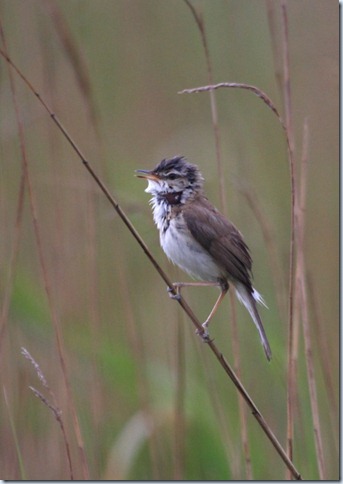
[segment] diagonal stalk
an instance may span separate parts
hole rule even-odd
[[[51,110],[43,99],[24,75],[4,51],[0,47],[0,54],[9,64],[43,106],[76,153],[87,170],[117,213],[163,280],[169,288],[170,293],[176,296],[176,291],[168,277],[151,253],[144,241],[109,190],[96,173],[77,145],[62,124],[54,112]],[[302,480],[301,474],[298,471],[264,418],[248,393],[223,355],[219,350],[213,341],[208,341],[208,346],[249,407],[254,417],[269,440],[295,479]],[[199,334],[203,336],[204,330],[199,321],[183,297],[181,296],[176,300],[191,320]]]

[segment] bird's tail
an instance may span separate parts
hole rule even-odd
[[[236,284],[235,287],[237,296],[239,300],[246,308],[249,312],[258,330],[260,336],[261,342],[264,348],[267,359],[270,361],[272,354],[268,340],[260,317],[257,308],[256,302],[257,302],[267,307],[262,297],[254,288],[252,292],[242,284]]]

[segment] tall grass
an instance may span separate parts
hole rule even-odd
[[[315,164],[313,123],[293,122],[294,135],[289,137],[289,121],[284,123],[294,154],[294,205],[279,199],[272,210],[266,201],[272,194],[258,178],[239,179],[238,190],[243,190],[240,202],[251,206],[262,235],[253,237],[242,217],[242,229],[252,249],[257,278],[275,283],[265,282],[265,296],[271,308],[262,318],[275,321],[275,328],[267,324],[275,357],[270,365],[266,365],[258,343],[239,308],[232,307],[240,353],[226,345],[229,315],[224,307],[212,330],[215,341],[204,346],[164,290],[171,284],[170,269],[160,252],[142,187],[132,177],[133,168],[152,166],[157,157],[149,145],[157,136],[162,156],[189,149],[197,153],[186,127],[197,118],[197,129],[210,118],[207,105],[200,109],[202,96],[177,96],[176,90],[201,84],[202,64],[170,82],[165,76],[165,90],[174,89],[176,105],[157,95],[159,69],[150,61],[160,52],[148,39],[168,36],[171,24],[162,22],[166,11],[184,23],[186,42],[199,43],[183,3],[174,8],[158,2],[107,4],[107,18],[97,12],[90,23],[78,23],[72,5],[53,3],[42,24],[23,4],[8,4],[2,17],[10,58],[21,70],[14,73],[14,90],[4,78],[4,101],[13,112],[10,98],[14,91],[20,118],[2,117],[2,176],[0,202],[2,224],[6,224],[8,238],[0,255],[8,274],[1,286],[1,380],[9,396],[11,425],[5,423],[1,438],[7,442],[2,468],[6,478],[17,478],[25,472],[26,478],[70,478],[66,446],[70,449],[73,477],[132,479],[283,479],[286,467],[267,440],[265,432],[297,478],[338,478],[337,444],[326,436],[337,432],[336,351],[335,312],[328,310],[318,278],[314,278],[313,249],[308,240],[313,211],[318,211],[318,200],[310,197],[311,164]],[[129,28],[130,43],[117,44],[113,60],[109,52],[104,53],[107,70],[128,64],[151,74],[137,83],[137,95],[131,89],[134,81],[123,69],[115,71],[117,82],[101,101],[100,86],[105,90],[106,77],[96,78],[94,67],[102,53],[92,56],[89,37],[83,38],[83,25],[97,25],[97,15],[101,16],[101,32],[114,32],[121,43],[120,21],[113,30],[112,21],[120,17]],[[214,76],[236,81],[240,76],[225,72],[226,61],[217,66],[222,40],[217,16],[235,12],[242,22],[249,11],[232,1],[208,10],[208,3],[187,2],[197,20],[205,47],[209,85],[213,85]],[[287,375],[285,298],[284,283],[292,280],[288,273],[290,224],[280,210],[285,205],[294,213],[295,276],[293,282],[294,324],[300,329],[290,345],[296,361],[291,404],[295,429],[287,435],[286,404]],[[226,133],[229,110],[237,121],[259,109],[252,98],[236,90],[215,93],[210,87],[212,127]],[[66,431],[65,439],[52,418],[31,395],[32,375],[19,354],[24,345],[43,370],[57,399]],[[204,158],[198,160],[210,185],[218,182],[218,173],[206,159],[216,160],[222,183],[233,170],[223,160],[233,155],[224,138],[217,138],[215,151],[210,136],[196,139]],[[8,26],[12,14],[27,21],[30,53],[42,47],[44,63],[32,70],[32,56],[25,56],[27,46],[18,41],[17,52],[13,46],[15,34]],[[180,304],[198,329],[211,301],[190,290]],[[260,90],[258,79],[247,82],[228,82],[233,87],[253,90],[272,108],[279,105],[272,82]],[[274,179],[271,163],[265,172],[255,142],[251,147],[270,186],[277,182],[289,201],[289,180]],[[281,165],[287,151],[281,135],[266,144]],[[41,72],[54,83],[53,109],[43,88]],[[260,102],[259,120],[271,130],[269,110]],[[30,98],[19,77],[23,71],[37,97]],[[288,436],[293,440],[288,453],[296,463],[293,469],[283,452]],[[174,118],[180,138],[161,120]],[[224,211],[227,203],[226,187],[217,192]],[[286,25],[290,28],[297,17],[290,7]],[[247,121],[243,139],[255,138]],[[274,51],[286,44],[273,35]],[[56,38],[47,33],[50,23],[56,27]],[[59,132],[38,104],[44,104]],[[279,2],[269,17],[281,15]],[[149,7],[154,6],[158,22],[154,22]],[[293,52],[289,35],[289,62],[291,66]],[[240,378],[230,369],[233,358]],[[142,58],[131,48],[140,44]],[[15,143],[22,139],[22,157]],[[230,217],[234,217],[237,207],[230,205]],[[123,82],[127,82],[129,97],[124,94]],[[186,122],[180,122],[178,110],[182,111]],[[85,168],[76,163],[75,151]],[[24,156],[28,167],[19,168]],[[303,136],[303,150],[296,149]],[[292,107],[301,105],[298,96]],[[230,91],[230,111],[226,102]],[[149,47],[155,51],[150,60]],[[14,159],[9,170],[7,160]],[[246,186],[254,186],[254,195]]]

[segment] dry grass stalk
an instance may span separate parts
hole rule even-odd
[[[3,354],[2,349],[5,335],[6,327],[10,305],[11,297],[13,286],[13,282],[18,254],[21,236],[22,216],[24,204],[25,184],[25,177],[22,172],[18,197],[18,202],[16,212],[16,218],[14,230],[14,240],[13,247],[9,262],[7,281],[5,287],[5,291],[2,303],[0,322],[0,361]]]
[[[64,441],[69,470],[70,479],[74,480],[73,470],[69,444],[64,424],[62,417],[62,411],[58,407],[56,403],[56,399],[54,394],[49,386],[47,381],[40,367],[31,355],[26,349],[22,347],[21,350],[22,355],[32,364],[41,383],[48,391],[54,403],[52,403],[39,391],[33,387],[29,386],[30,390],[34,393],[35,396],[41,400],[43,404],[47,406],[50,409],[59,425],[63,436],[63,441]]]
[[[316,294],[313,281],[310,275],[307,276],[308,295],[311,305],[316,336],[318,352],[320,359],[324,378],[323,378],[325,385],[328,398],[328,404],[330,409],[329,414],[331,425],[331,434],[333,437],[336,452],[339,453],[339,446],[337,430],[338,430],[338,421],[339,415],[337,401],[337,390],[333,377],[332,366],[330,361],[332,356],[329,347],[326,333],[323,329],[321,323],[323,319],[319,303],[320,299]]]
[[[8,414],[13,437],[16,449],[20,472],[22,481],[27,479],[23,460],[20,448],[19,441],[14,423],[11,412],[10,407],[8,400],[7,393],[5,386],[3,386],[4,399]],[[1,476],[4,477],[6,476]]]
[[[288,145],[291,198],[291,222],[290,245],[289,268],[289,291],[288,344],[288,358],[287,387],[288,391],[287,396],[287,451],[290,459],[293,459],[294,421],[294,410],[296,403],[296,346],[297,338],[294,337],[297,333],[294,322],[294,310],[295,248],[295,217],[296,195],[295,165],[294,154],[293,131],[291,103],[291,90],[290,81],[289,58],[288,25],[287,11],[284,1],[281,5],[282,21],[282,36],[283,70],[282,87],[285,122],[285,128],[287,135]],[[291,478],[288,472],[286,477]]]
[[[291,185],[291,227],[289,285],[289,322],[288,345],[288,368],[287,377],[288,383],[287,406],[287,450],[289,457],[293,460],[294,420],[294,416],[297,400],[296,378],[297,370],[299,330],[299,323],[302,318],[305,344],[306,362],[308,375],[317,459],[321,480],[325,474],[323,450],[319,420],[319,413],[314,375],[314,370],[309,329],[309,321],[306,280],[306,270],[303,250],[304,230],[305,221],[304,217],[306,194],[307,166],[308,152],[308,129],[306,121],[304,127],[304,133],[303,150],[300,171],[300,179],[296,180],[294,135],[292,115],[290,69],[288,29],[288,20],[286,2],[281,2],[282,45],[283,73],[281,81],[285,120],[285,130],[287,138],[290,177]],[[274,62],[277,46],[274,12],[271,3],[267,2],[268,19],[274,48]],[[280,83],[280,73],[276,62],[276,79]],[[286,478],[291,479],[289,471]]]
[[[4,339],[8,314],[13,286],[13,281],[18,253],[21,234],[22,216],[24,204],[25,186],[25,175],[23,170],[22,172],[19,191],[15,225],[14,230],[14,238],[13,249],[10,257],[7,282],[2,304],[0,320],[0,360],[2,356],[2,347]],[[7,52],[7,48],[6,41],[1,21],[0,22],[0,33],[1,41],[4,47],[5,52]],[[12,77],[10,75],[10,80],[12,88],[12,96],[15,97],[15,95]],[[20,121],[17,116],[18,124]]]
[[[214,90],[209,90],[210,99],[212,123],[215,141],[215,145],[217,168],[217,175],[219,187],[219,191],[220,209],[226,217],[228,214],[226,198],[225,180],[221,152],[221,144],[217,104]],[[201,13],[197,11],[189,0],[184,1],[189,7],[198,27],[203,45],[207,69],[208,84],[213,84],[213,75],[211,59],[207,39],[204,21]],[[246,475],[248,479],[252,479],[252,473],[250,452],[247,429],[246,413],[243,400],[238,394],[239,405],[239,409],[241,424],[241,437],[246,466]],[[241,377],[240,366],[239,343],[237,325],[237,318],[235,309],[236,301],[231,290],[230,292],[231,317],[232,333],[232,342],[234,357],[235,370],[239,378]]]
[[[37,91],[4,51],[0,48],[0,54],[8,63],[40,102],[79,157],[84,166],[92,177],[130,232],[142,249],[156,270],[167,285],[171,293],[175,295],[176,290],[167,276],[153,256],[145,243],[118,203],[112,195],[109,190],[96,173],[90,164],[58,118],[52,111]],[[207,344],[223,369],[241,394],[261,428],[285,464],[290,470],[294,478],[300,480],[301,476],[288,456],[254,402],[223,355],[216,346],[213,341],[209,341]],[[204,331],[198,319],[195,315],[182,296],[177,301],[178,303],[187,314],[195,327],[201,335]],[[256,87],[256,91],[261,92]]]
[[[289,285],[289,328],[288,351],[289,357],[288,380],[288,385],[287,412],[288,416],[287,437],[287,454],[292,461],[293,451],[293,410],[295,403],[295,360],[292,356],[294,353],[294,326],[293,322],[294,308],[294,275],[295,223],[295,168],[293,138],[293,130],[291,117],[290,98],[290,89],[288,49],[287,24],[287,17],[285,8],[283,8],[284,28],[284,64],[287,64],[284,70],[285,95],[284,102],[287,105],[285,109],[286,115],[285,123],[274,104],[267,94],[255,86],[241,83],[229,83],[223,82],[218,84],[182,90],[179,94],[188,93],[196,93],[205,92],[220,88],[238,88],[245,89],[255,94],[272,110],[277,117],[285,133],[287,144],[290,174],[291,196],[291,225],[290,248]],[[289,477],[292,474],[288,473]]]
[[[173,480],[182,480],[186,477],[184,476],[185,466],[185,443],[186,437],[185,433],[186,429],[185,422],[185,404],[186,382],[185,342],[184,319],[184,313],[178,312],[178,323],[175,328],[176,332],[176,345],[175,343],[176,353],[175,369],[176,377],[175,399],[174,416],[174,423],[173,456]]]
[[[239,480],[241,477],[241,451],[237,446],[233,438],[234,433],[231,422],[228,419],[226,415],[226,409],[220,396],[217,389],[217,383],[213,377],[208,371],[210,363],[208,359],[208,355],[206,352],[202,352],[197,344],[197,349],[200,360],[201,359],[203,366],[203,371],[207,389],[207,393],[210,399],[212,408],[217,421],[219,434],[224,447],[224,451],[226,455],[227,461],[230,465],[230,469],[233,480]]]
[[[272,227],[267,217],[262,208],[261,203],[253,187],[246,183],[242,183],[241,181],[237,181],[236,183],[239,189],[246,199],[250,208],[254,214],[257,221],[260,227],[267,250],[269,254],[269,260],[278,306],[279,312],[282,316],[286,312],[284,295],[286,294],[284,277],[282,277],[283,273],[279,256]]]
[[[212,122],[213,130],[214,134],[218,176],[219,182],[220,207],[224,214],[227,215],[226,199],[225,194],[225,179],[223,172],[221,149],[220,132],[218,120],[218,110],[215,95],[215,93],[212,89],[209,93],[210,99]],[[197,11],[189,0],[185,0],[185,2],[190,9],[200,32],[201,39],[204,49],[207,71],[208,83],[213,85],[213,79],[212,66],[203,17],[201,13]]]
[[[249,443],[248,436],[248,430],[246,414],[246,408],[244,405],[244,401],[241,395],[238,395],[239,401],[239,413],[241,426],[240,426],[243,450],[245,462],[246,480],[253,480],[253,475],[251,461],[251,456]],[[232,335],[234,363],[234,367],[237,374],[238,378],[241,378],[241,373],[240,369],[241,367],[239,345],[238,331],[236,309],[234,294],[231,290],[230,292],[231,314]]]
[[[268,23],[271,39],[271,43],[273,55],[274,68],[276,80],[279,88],[280,92],[282,92],[282,80],[283,78],[281,61],[282,59],[280,44],[278,40],[279,26],[276,25],[276,15],[275,8],[277,5],[274,0],[266,0],[266,7]]]
[[[135,361],[135,366],[137,374],[137,378],[138,396],[142,412],[149,422],[152,418],[152,413],[148,388],[149,388],[145,370],[146,368],[146,361],[144,347],[141,336],[138,329],[130,300],[129,284],[127,278],[127,272],[124,266],[123,261],[120,257],[117,262],[117,271],[119,279],[119,289],[125,317],[125,328],[127,332],[127,338],[131,351],[132,357]],[[158,449],[158,443],[156,437],[156,433],[152,431],[148,435],[148,444],[152,469],[152,474],[155,480],[160,480],[160,475]],[[116,234],[116,247],[120,246],[120,241]]]
[[[48,303],[56,339],[57,348],[65,386],[68,397],[68,402],[72,415],[74,429],[77,440],[82,466],[82,470],[84,479],[89,479],[89,471],[80,427],[70,385],[63,344],[63,340],[60,328],[60,324],[52,295],[43,249],[34,194],[30,176],[29,165],[26,151],[23,125],[17,101],[15,85],[12,70],[8,62],[8,72],[14,108],[17,122],[21,156],[22,167],[28,192],[29,203],[37,249],[44,287]],[[2,56],[8,59],[6,44],[4,42],[4,50],[1,49]],[[3,31],[1,26],[1,31],[2,39],[4,39]]]
[[[320,424],[319,410],[317,394],[311,337],[309,314],[308,294],[306,276],[306,268],[304,248],[304,234],[305,222],[306,200],[307,177],[308,167],[308,125],[306,120],[304,126],[303,144],[300,175],[297,198],[298,202],[296,206],[296,232],[297,252],[296,265],[297,269],[296,274],[297,293],[299,298],[299,306],[301,310],[305,350],[305,354],[312,414],[314,436],[319,474],[321,481],[326,478],[325,460],[323,450],[322,436]]]
[[[97,130],[98,120],[97,111],[91,82],[89,74],[89,70],[85,59],[77,43],[65,17],[61,11],[57,3],[43,3],[43,7],[49,12],[52,20],[52,24],[55,28],[59,40],[63,48],[63,51],[75,76],[76,81],[88,109],[90,118],[95,129]]]
[[[222,88],[235,88],[247,90],[253,93],[263,101],[274,113],[285,130],[286,130],[286,126],[285,126],[282,118],[274,104],[267,94],[262,90],[253,85],[248,84],[244,83],[228,82],[222,82],[216,84],[187,89],[179,91],[179,94],[189,94],[196,93],[207,92],[215,90]]]

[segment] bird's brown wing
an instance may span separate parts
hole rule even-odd
[[[252,290],[250,275],[252,263],[248,248],[239,232],[234,225],[230,222],[211,205],[205,197],[199,195],[192,203],[186,204],[183,208],[183,216],[189,230],[198,243],[205,248],[220,266],[224,268],[228,278],[242,283],[247,287]]]

